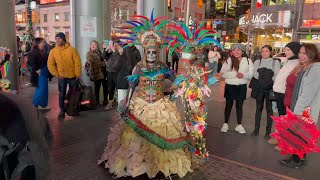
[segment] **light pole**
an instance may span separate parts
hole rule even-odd
[[[222,37],[224,37],[223,40],[223,47],[225,47],[226,41],[226,37],[227,33],[226,35],[227,27],[228,13],[228,0],[225,0],[225,13],[224,17],[225,15],[224,20],[224,26],[223,30],[225,31],[225,35]]]

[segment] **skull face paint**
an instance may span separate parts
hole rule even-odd
[[[157,51],[155,48],[151,48],[147,49],[146,55],[147,53],[146,58],[147,56],[147,61],[152,63],[156,61],[158,52]]]

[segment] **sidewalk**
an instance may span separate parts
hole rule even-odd
[[[205,179],[230,180],[266,180],[295,179],[316,180],[320,179],[320,154],[311,154],[308,158],[307,166],[300,169],[291,169],[280,166],[278,160],[284,158],[280,156],[279,152],[274,151],[272,145],[270,145],[263,139],[266,115],[264,111],[262,120],[260,136],[251,138],[250,134],[254,128],[254,124],[255,102],[250,98],[244,103],[244,111],[243,124],[247,131],[247,135],[241,135],[235,132],[234,128],[236,124],[235,111],[234,107],[230,121],[230,132],[221,134],[220,129],[224,121],[224,101],[223,94],[224,82],[219,82],[212,87],[212,95],[208,100],[208,127],[206,135],[207,141],[207,147],[211,155],[209,161],[192,174],[188,174],[184,179],[192,179],[196,180]],[[109,130],[118,120],[118,115],[115,110],[107,112],[101,108],[93,111],[81,112],[79,117],[66,117],[65,122],[60,122],[56,119],[59,111],[58,104],[58,97],[57,84],[52,81],[49,86],[50,95],[49,102],[52,110],[45,113],[48,118],[54,133],[54,143],[52,151],[52,179],[61,180],[100,180],[113,179],[106,169],[95,165],[105,147]],[[30,87],[21,90],[20,95],[27,99],[32,99],[34,89]],[[183,111],[181,103],[177,102],[179,110]],[[135,179],[145,179],[143,176]]]

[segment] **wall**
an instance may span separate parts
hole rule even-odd
[[[40,24],[41,36],[45,38],[48,42],[51,41],[55,41],[55,34],[58,32],[62,32],[66,33],[67,42],[68,40],[69,42],[70,32],[70,7],[69,3],[57,3],[59,4],[47,5],[41,5],[40,10]],[[65,19],[65,12],[69,12],[69,19],[67,22]],[[55,21],[55,13],[59,13],[59,21]],[[47,14],[47,22],[44,22],[44,14]],[[44,32],[44,28],[47,28],[47,32]]]

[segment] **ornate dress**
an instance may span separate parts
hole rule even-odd
[[[187,149],[189,142],[188,137],[185,131],[178,112],[175,102],[171,101],[168,96],[164,96],[163,85],[166,76],[170,76],[171,71],[161,64],[152,70],[147,70],[143,68],[129,78],[130,83],[138,83],[139,90],[135,94],[131,100],[129,108],[130,110],[129,117],[121,119],[111,130],[111,133],[108,138],[107,146],[98,164],[105,164],[105,168],[118,177],[129,176],[135,177],[147,173],[148,177],[153,179],[160,171],[167,177],[171,174],[177,174],[181,178],[185,176],[188,172],[192,172],[191,167],[191,158],[190,153]],[[138,69],[143,66],[138,64]]]

